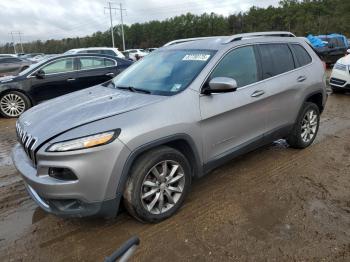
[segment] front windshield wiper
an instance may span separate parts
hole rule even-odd
[[[116,88],[124,90],[128,90],[132,92],[137,92],[147,94],[151,94],[151,91],[143,89],[132,87],[134,86],[116,86],[114,85]]]

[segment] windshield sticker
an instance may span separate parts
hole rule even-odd
[[[208,54],[188,54],[184,56],[182,60],[185,61],[207,61],[209,59],[210,55]]]
[[[171,87],[171,92],[175,92],[179,91],[182,85],[180,84],[174,84],[172,88]]]

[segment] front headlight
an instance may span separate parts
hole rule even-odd
[[[90,148],[107,144],[111,142],[119,135],[120,131],[121,130],[116,130],[118,131],[111,131],[97,134],[71,140],[56,143],[48,147],[46,151],[51,152],[63,152],[75,150],[84,149]]]

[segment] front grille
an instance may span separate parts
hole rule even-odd
[[[339,64],[341,63],[337,63],[334,65],[334,69],[340,70],[343,71],[347,71],[347,65]]]
[[[339,79],[335,78],[331,78],[330,81],[331,85],[332,84],[343,86],[346,82],[346,81]]]
[[[35,167],[36,163],[36,158],[34,150],[34,148],[37,142],[37,138],[32,136],[23,129],[17,121],[16,125],[17,137],[19,143],[23,146],[24,150],[29,158],[31,159]]]

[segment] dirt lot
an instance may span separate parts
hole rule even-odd
[[[42,212],[27,195],[19,175],[14,168],[9,157],[10,149],[15,144],[14,120],[0,119],[0,261],[69,261],[73,260],[88,261],[101,261],[132,235],[138,235],[142,243],[135,256],[135,261],[214,261],[291,261],[350,261],[350,95],[330,95],[326,110],[322,117],[320,132],[314,145],[302,151],[289,149],[283,140],[239,158],[195,182],[191,193],[184,206],[177,215],[162,223],[155,225],[141,224],[124,213],[111,222],[100,219],[62,219]]]

